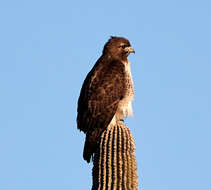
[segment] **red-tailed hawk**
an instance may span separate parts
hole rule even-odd
[[[94,66],[88,74],[83,84],[78,101],[77,129],[81,130],[86,134],[86,138],[84,148],[83,156],[85,160],[89,163],[91,158],[96,150],[98,140],[104,130],[110,125],[115,125],[118,121],[122,120],[127,116],[133,114],[131,102],[133,99],[134,94],[133,83],[131,75],[130,67],[130,63],[127,58],[131,52],[135,53],[134,49],[131,47],[130,43],[126,38],[120,37],[111,37],[104,47],[102,56],[98,60]]]

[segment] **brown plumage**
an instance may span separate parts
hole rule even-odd
[[[77,125],[78,129],[83,131],[86,135],[83,157],[88,163],[96,150],[96,146],[100,137],[102,133],[110,124],[114,124],[118,121],[124,119],[128,115],[132,115],[132,111],[131,102],[133,98],[133,83],[130,70],[130,64],[127,58],[130,53],[135,51],[134,50],[127,39],[120,37],[111,37],[105,45],[103,50],[103,54],[96,63],[92,69],[88,74],[83,84],[78,101],[78,106]]]

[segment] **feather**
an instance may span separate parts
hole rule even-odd
[[[132,109],[131,104],[133,97],[133,84],[129,66],[129,62],[127,60],[128,55],[124,54],[123,50],[120,45],[123,43],[130,45],[128,40],[122,38],[112,37],[105,45],[104,49],[103,54],[96,63],[92,69],[88,74],[83,84],[78,101],[77,118],[77,128],[85,133],[86,137],[83,156],[88,163],[96,149],[96,146],[101,135],[104,130],[108,127],[110,123],[123,118],[129,114],[131,114]]]

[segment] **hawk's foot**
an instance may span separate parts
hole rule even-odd
[[[125,120],[121,119],[117,121],[117,125],[120,124],[121,126],[121,124],[125,122],[123,121]]]

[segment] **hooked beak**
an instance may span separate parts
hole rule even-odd
[[[135,50],[131,47],[133,46],[129,46],[128,48],[127,46],[127,51],[130,53],[135,53]]]

